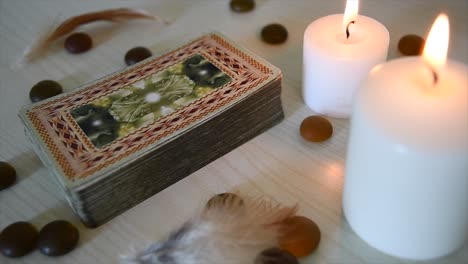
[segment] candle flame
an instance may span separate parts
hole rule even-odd
[[[425,61],[432,66],[436,68],[443,66],[446,62],[449,39],[449,21],[447,15],[443,14],[440,14],[435,21],[427,37],[425,46],[423,52],[423,57]]]
[[[346,6],[343,18],[343,30],[346,30],[348,26],[351,22],[356,20],[358,15],[358,9],[359,1],[357,0],[347,0]]]

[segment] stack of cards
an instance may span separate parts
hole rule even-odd
[[[282,120],[283,114],[280,98],[281,88],[281,72],[271,64],[231,42],[219,34],[209,34],[159,57],[152,57],[122,71],[56,97],[32,105],[22,110],[20,115],[25,124],[27,133],[42,161],[59,184],[70,205],[87,226],[96,227],[176,182],[266,130]]]

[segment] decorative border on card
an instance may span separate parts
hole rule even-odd
[[[94,83],[89,86],[59,98],[35,106],[26,113],[45,145],[51,153],[68,181],[81,180],[167,137],[174,134],[204,118],[210,114],[229,104],[246,93],[253,92],[258,85],[269,78],[273,73],[271,69],[235,47],[221,37],[215,34],[211,34],[200,38],[182,47],[164,55],[143,63],[110,77]],[[101,148],[95,148],[82,130],[70,115],[69,110],[89,103],[101,97],[109,94],[178,63],[196,53],[200,54],[233,79],[229,83],[162,118],[157,121],[139,129]]]

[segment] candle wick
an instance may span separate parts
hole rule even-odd
[[[432,72],[433,76],[433,82],[435,86],[438,82],[438,76],[437,72],[433,70]]]
[[[426,63],[427,66],[430,70],[432,74],[433,78],[433,84],[435,85],[437,84],[439,79],[438,76],[437,72],[435,70],[431,65]]]
[[[347,24],[346,29],[346,38],[348,39],[350,35],[349,28],[349,27],[351,24],[355,24],[355,21],[351,21]]]

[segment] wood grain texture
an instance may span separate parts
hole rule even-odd
[[[131,246],[142,247],[148,242],[161,239],[201,208],[212,195],[220,192],[235,191],[252,195],[262,195],[287,205],[298,203],[300,207],[299,213],[315,220],[322,230],[322,240],[318,250],[312,256],[302,259],[300,263],[413,263],[409,261],[391,257],[373,249],[353,233],[341,213],[341,197],[349,120],[333,119],[334,135],[330,140],[321,144],[307,143],[301,139],[298,129],[301,121],[313,112],[304,105],[301,96],[302,60],[302,36],[307,25],[318,17],[344,11],[344,0],[321,1],[317,0],[257,0],[257,8],[251,13],[240,14],[229,12],[229,0],[169,0],[121,1],[99,0],[80,1],[66,0],[15,1],[0,0],[0,159],[9,162],[16,167],[20,179],[15,186],[0,192],[0,229],[15,221],[31,221],[39,228],[52,220],[65,219],[74,222],[79,227],[82,239],[77,249],[61,258],[48,258],[36,251],[23,258],[11,260],[0,255],[0,263],[116,263],[119,255],[129,251]],[[58,189],[33,151],[23,132],[23,126],[17,115],[20,108],[29,103],[28,93],[33,84],[44,79],[56,79],[68,90],[124,68],[124,53],[134,46],[149,46],[154,54],[173,48],[168,45],[178,38],[190,39],[214,30],[218,31],[279,67],[283,72],[283,88],[282,99],[286,119],[278,125],[179,182],[128,211],[99,228],[90,230],[83,227],[62,198]],[[449,57],[468,63],[467,0],[438,1],[434,0],[361,1],[360,13],[381,21],[388,29],[391,37],[389,58],[398,57],[397,44],[400,37],[411,32],[425,36],[436,15],[441,11],[447,11],[451,24],[451,35]],[[88,25],[82,28],[94,38],[95,48],[83,55],[70,55],[62,48],[63,42],[58,42],[47,57],[15,70],[10,67],[28,45],[52,22],[85,12],[118,7],[143,8],[172,22],[166,26],[146,21],[133,21],[117,25],[105,22]],[[258,36],[262,27],[273,22],[283,23],[289,31],[289,39],[285,44],[277,46],[264,44]],[[448,257],[428,262],[454,264],[468,263],[468,244]]]

